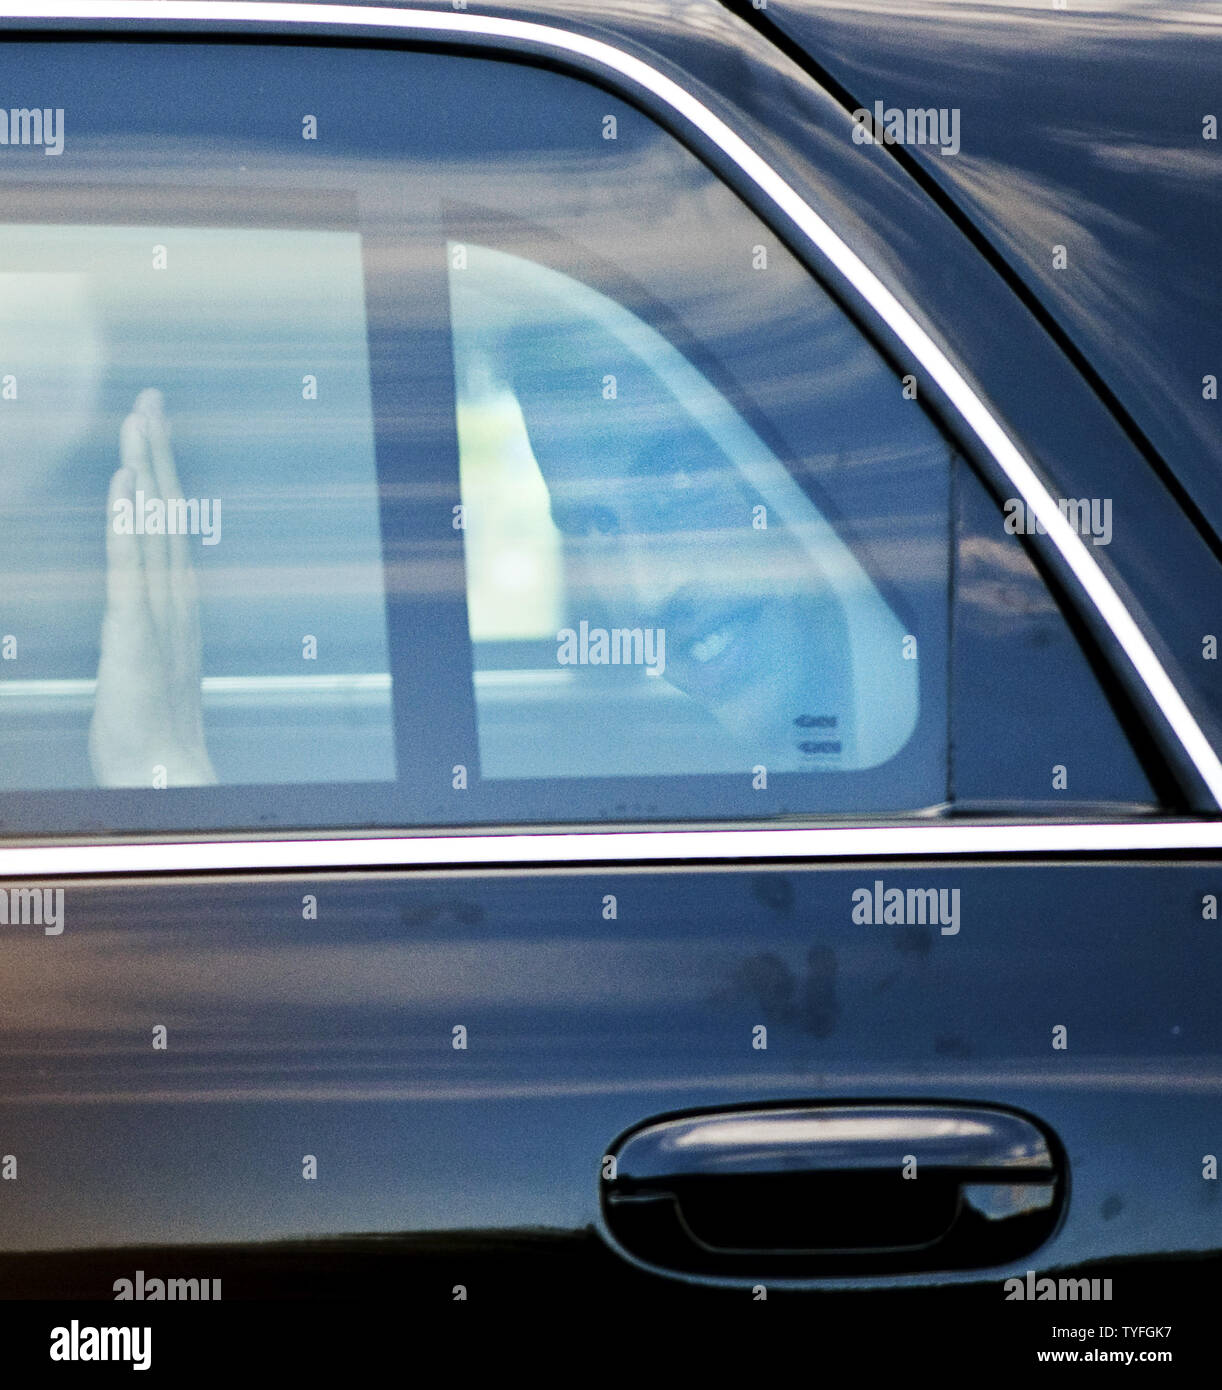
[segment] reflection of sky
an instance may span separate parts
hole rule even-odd
[[[117,888],[102,898],[68,886],[65,934],[52,940],[28,928],[4,928],[6,969],[0,999],[0,1149],[20,1155],[21,1181],[3,1192],[10,1245],[270,1237],[298,1233],[542,1224],[577,1227],[594,1218],[596,1162],[620,1131],[663,1111],[804,1097],[963,1099],[1024,1107],[1052,1126],[1071,1154],[1072,1220],[1056,1259],[1222,1244],[1222,1209],[1201,1174],[1201,1155],[1216,1151],[1222,1039],[1215,1003],[1221,978],[1212,924],[1201,922],[1196,868],[942,869],[930,864],[919,871],[846,868],[806,873],[581,874],[468,878],[458,890],[443,878],[288,881],[220,891],[203,885],[159,888],[152,916],[145,891]],[[892,887],[954,884],[962,890],[961,934],[851,924],[851,890],[880,876]],[[302,892],[318,894],[319,920],[300,920]],[[1052,1024],[1069,1027],[1069,1051],[1051,1051]],[[167,1024],[169,1051],[151,1051],[152,1024]],[[320,1158],[318,1183],[299,1178],[305,1153]],[[467,1051],[449,1046],[453,1025],[469,1028]],[[751,1049],[751,1028],[768,1027],[768,1051]],[[617,920],[602,920],[606,892],[618,898]]]

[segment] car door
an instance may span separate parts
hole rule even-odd
[[[286,17],[255,32],[216,6],[184,42],[156,26],[67,41],[27,31],[1,53],[43,119],[4,164],[7,371],[3,774],[3,1287],[6,1297],[121,1301],[194,1303],[310,1296],[526,1306],[732,1306],[777,1301],[911,1329],[952,1308],[1036,1358],[1053,1329],[1122,1326],[1111,1308],[1176,1332],[1170,1349],[1187,1361],[1205,1329],[1190,1300],[1217,1271],[1216,757],[1162,612],[1199,602],[1145,563],[1152,536],[1180,541],[1189,524],[1003,285],[965,309],[954,291],[987,272],[953,228],[932,220],[922,259],[945,258],[943,293],[902,302],[851,227],[877,186],[854,170],[851,135],[827,166],[827,207],[714,112],[715,61],[680,86],[664,42],[625,23],[621,41],[473,16]],[[1031,437],[1012,426],[1013,362],[1059,401]],[[950,329],[985,311],[1011,365],[959,358]],[[1061,415],[1075,413],[1118,485],[1096,495]],[[168,1325],[192,1340],[235,1322],[194,1306]],[[718,48],[758,60],[763,41],[727,17]]]

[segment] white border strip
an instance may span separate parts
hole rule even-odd
[[[999,422],[929,335],[869,268],[815,211],[721,119],[675,82],[641,60],[599,40],[542,24],[466,14],[320,4],[259,3],[237,0],[80,0],[75,3],[29,0],[24,3],[0,3],[0,19],[40,18],[193,21],[220,25],[246,22],[381,28],[408,32],[501,39],[517,45],[536,45],[577,55],[641,86],[700,130],[797,226],[887,324],[937,384],[1031,508],[1133,666],[1218,805],[1222,810],[1222,763],[1132,616],[1080,537]]]
[[[872,827],[861,828],[623,831],[266,840],[249,840],[0,847],[0,878],[49,879],[64,875],[112,875],[171,872],[380,870],[410,867],[623,864],[701,860],[884,858],[1082,852],[1149,852],[1222,850],[1222,823],[1152,821],[1147,823]]]

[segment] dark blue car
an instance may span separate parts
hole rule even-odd
[[[762,1301],[798,1308],[826,1356],[936,1349],[939,1366],[1088,1361],[1206,1364],[1222,1265],[1222,925],[1222,447],[1218,8],[786,0],[416,5],[0,3],[0,1298],[45,1301],[41,1319],[9,1304],[7,1347],[41,1371],[50,1360],[222,1368],[250,1314],[312,1363],[310,1298],[334,1331],[389,1301],[426,1336],[452,1336],[428,1310],[463,1301],[517,1317],[705,1309],[753,1328]]]

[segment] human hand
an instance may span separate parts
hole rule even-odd
[[[89,732],[90,761],[99,786],[140,787],[207,784],[216,782],[204,735],[201,696],[201,645],[196,578],[184,535],[130,534],[116,529],[116,503],[126,499],[135,510],[137,492],[164,501],[182,497],[159,391],[144,390],[120,429],[120,465],[109,486],[106,529],[107,583],[94,711]]]

